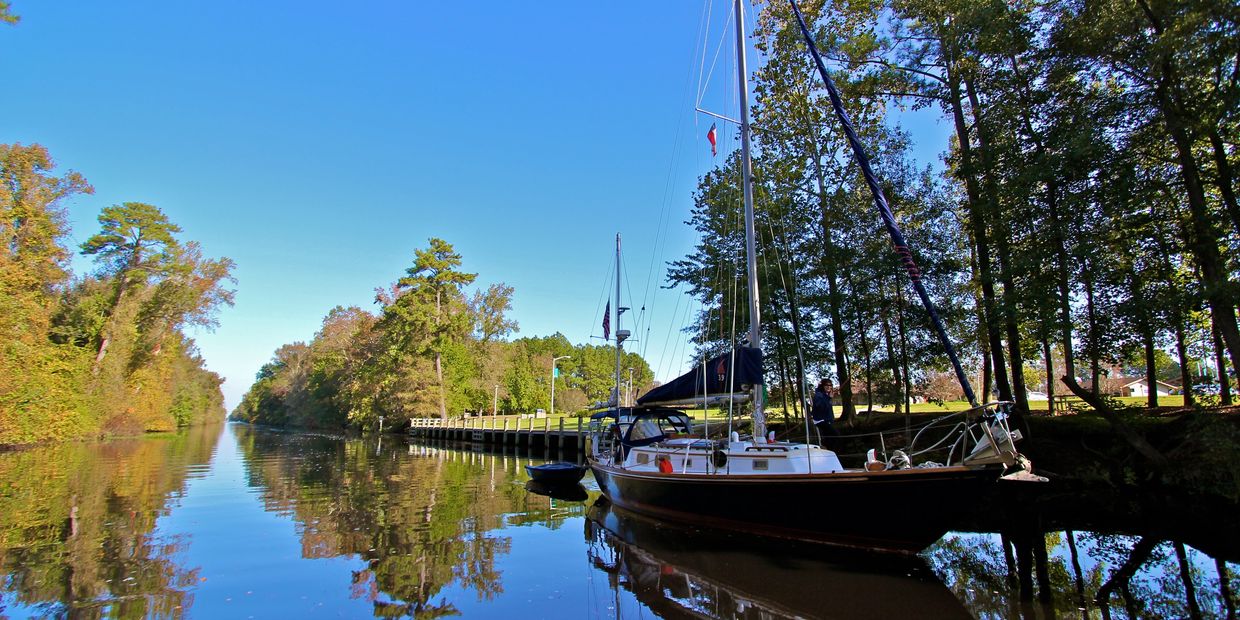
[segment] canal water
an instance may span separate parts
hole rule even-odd
[[[444,444],[418,444],[396,437],[358,439],[229,424],[171,435],[96,443],[73,443],[0,453],[0,617],[161,618],[438,618],[1021,618],[1236,617],[1237,559],[1139,532],[1043,531],[1032,546],[992,533],[952,533],[915,558],[890,558],[662,525],[607,508],[587,475],[584,488],[552,497],[529,491],[523,465],[541,462],[546,455],[490,454]],[[824,519],[865,518],[863,507],[842,507]]]

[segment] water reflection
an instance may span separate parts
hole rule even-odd
[[[1224,545],[1206,554],[1193,546],[1169,541],[1162,530],[1113,529],[1123,534],[1101,534],[1105,521],[1079,531],[1065,529],[1061,513],[1042,515],[1057,531],[1025,527],[994,534],[951,534],[919,558],[895,559],[659,525],[606,509],[588,476],[584,487],[550,491],[529,486],[523,466],[549,455],[492,454],[440,445],[409,444],[401,438],[363,439],[232,426],[133,440],[48,446],[0,455],[0,617],[298,617],[314,613],[349,617],[620,617],[819,618],[846,617],[979,617],[984,618],[1235,617],[1236,568]],[[860,513],[843,508],[830,518],[860,518]]]
[[[505,587],[497,562],[512,550],[512,539],[504,529],[533,523],[551,527],[583,512],[581,504],[557,507],[546,498],[526,492],[523,485],[527,476],[514,457],[395,443],[388,449],[374,443],[321,435],[257,432],[242,426],[234,426],[252,486],[257,487],[267,509],[285,512],[299,524],[304,557],[315,558],[355,555],[365,560],[364,568],[352,573],[351,596],[372,602],[376,616],[436,617],[461,613],[457,603],[442,597],[448,587],[468,593],[480,601],[490,601],[503,593]]]
[[[579,483],[575,483],[571,485],[562,485],[564,484],[551,485],[539,482],[534,480],[526,481],[525,489],[531,493],[551,498],[569,502],[585,502],[589,497],[588,491]]]
[[[178,537],[155,533],[156,520],[174,506],[189,477],[202,476],[219,437],[219,426],[156,439],[135,439],[98,443],[66,443],[0,454],[0,569],[4,575],[0,610],[10,614],[52,617],[175,617],[192,603],[192,588],[198,581],[197,572],[177,561],[186,541]]]
[[[593,565],[609,574],[613,588],[631,592],[639,601],[662,617],[757,618],[971,618],[970,614],[919,558],[865,554],[713,532],[661,525],[613,507],[601,499],[591,507],[586,525],[587,551]]]
[[[925,556],[943,580],[978,618],[1056,618],[1060,617],[1137,618],[1236,618],[1236,565],[1205,554],[1186,545],[1147,536],[1063,531],[1040,534],[1022,542],[1001,534],[950,534],[930,549]]]

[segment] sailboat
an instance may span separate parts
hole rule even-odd
[[[903,449],[887,452],[881,445],[869,451],[864,467],[845,468],[835,452],[817,444],[777,440],[766,432],[750,148],[747,71],[744,58],[744,0],[734,0],[740,96],[740,127],[750,324],[746,345],[704,361],[684,375],[643,395],[634,406],[622,407],[617,397],[612,407],[593,416],[587,460],[604,497],[621,508],[666,521],[881,551],[916,553],[933,543],[1002,476],[1028,477],[1029,461],[1015,449],[1020,432],[1008,428],[1009,403],[979,404],[921,280],[920,275],[795,2],[790,1],[840,120],[871,188],[882,219],[945,348],[972,409],[921,429]],[[683,406],[708,407],[731,401],[751,403],[753,433],[746,437],[733,430],[720,439],[697,427]],[[623,330],[618,266],[614,310],[617,386],[623,344],[630,332]],[[616,238],[616,261],[620,262],[620,236]],[[936,454],[943,462],[925,460]]]

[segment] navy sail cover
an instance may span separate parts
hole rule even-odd
[[[742,391],[742,386],[750,386],[764,383],[762,371],[762,349],[751,347],[739,347],[733,351],[707,360],[705,364],[699,364],[691,371],[667,383],[652,389],[637,400],[638,405],[645,404],[678,401]]]

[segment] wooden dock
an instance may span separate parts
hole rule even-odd
[[[469,442],[490,446],[511,446],[527,450],[554,450],[563,453],[583,454],[586,445],[587,423],[581,418],[566,419],[536,418],[499,419],[484,417],[471,418],[412,418],[409,432],[412,437]]]

